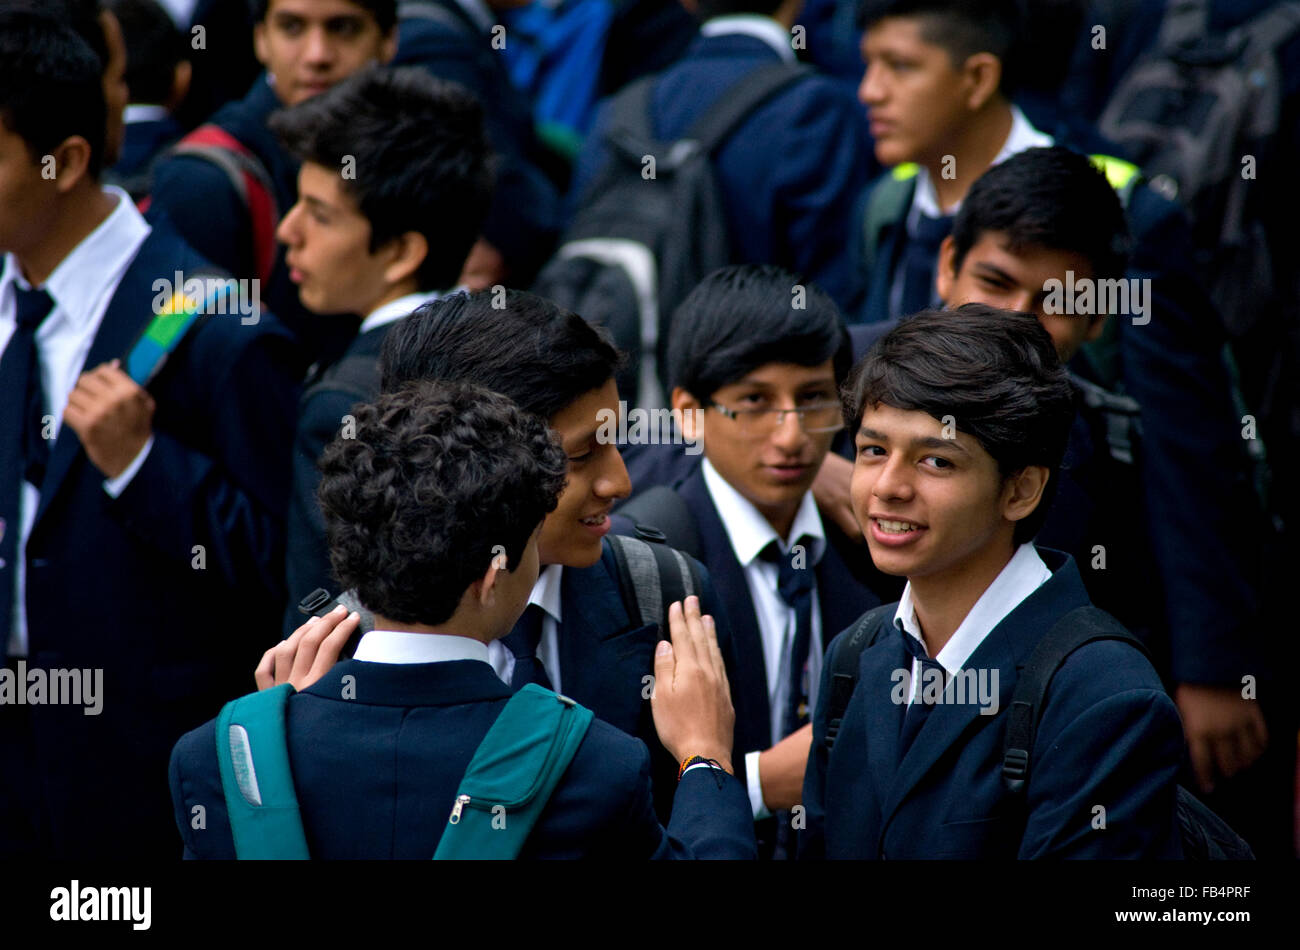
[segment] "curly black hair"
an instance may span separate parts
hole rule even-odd
[[[471,384],[417,381],[354,409],[355,432],[344,431],[327,447],[321,460],[322,480],[318,490],[335,576],[344,588],[355,588],[362,603],[377,614],[397,622],[436,625],[450,619],[469,585],[483,575],[496,555],[504,551],[509,569],[517,568],[530,536],[555,505],[565,482],[566,460],[542,419],[522,411],[509,398]]]

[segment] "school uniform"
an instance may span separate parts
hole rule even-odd
[[[875,588],[891,590],[891,581],[876,573],[865,546],[858,549],[822,521],[809,491],[804,497],[788,539],[780,539],[759,512],[706,461],[676,489],[694,519],[701,544],[701,560],[709,570],[730,622],[736,667],[730,683],[736,714],[735,759],[738,777],[744,775],[755,820],[769,819],[762,795],[757,756],[805,722],[790,705],[804,699],[808,710],[814,709],[820,692],[824,645],[865,610],[883,603]],[[764,556],[773,542],[786,553],[797,543],[804,549],[804,565],[813,572],[811,623],[807,648],[798,645],[798,609],[785,601],[780,594],[781,569]],[[768,821],[759,826],[760,853],[770,857],[777,847],[775,822]],[[792,697],[795,686],[792,665],[799,667],[805,695]]]
[[[713,164],[732,245],[733,263],[775,263],[817,283],[849,314],[857,310],[862,292],[855,259],[848,253],[854,201],[868,182],[870,144],[860,107],[847,87],[825,76],[809,75],[788,85],[754,110],[714,153]],[[702,24],[699,37],[682,58],[662,73],[651,93],[651,127],[658,141],[671,142],[680,137],[734,85],[765,66],[794,59],[790,34],[768,17],[739,15],[714,18]],[[576,201],[610,158],[603,136],[609,121],[608,103],[601,106],[576,164],[571,196]]]
[[[339,664],[311,687],[288,698],[286,726],[291,767],[310,855],[322,859],[430,859],[436,850],[463,776],[476,749],[512,693],[488,665],[486,644],[461,637],[376,631],[363,637],[355,658]],[[523,859],[595,858],[626,859],[752,858],[754,843],[742,785],[733,777],[704,766],[689,769],[677,787],[669,828],[662,828],[653,810],[648,750],[641,743],[596,718],[519,855]],[[228,859],[235,857],[216,755],[214,720],[182,737],[171,758],[170,785],[185,858]],[[206,811],[206,827],[196,831],[190,818],[200,804]]]
[[[120,155],[115,165],[104,173],[104,183],[117,184],[129,193],[133,201],[139,202],[149,194],[153,168],[157,160],[165,150],[182,136],[184,129],[160,104],[129,104],[123,111],[124,133]]]
[[[293,489],[289,503],[286,563],[286,579],[289,595],[284,614],[283,629],[286,637],[307,618],[296,609],[300,600],[319,587],[338,592],[331,572],[324,520],[316,494],[321,479],[317,464],[326,447],[337,435],[345,417],[357,403],[378,397],[380,386],[379,356],[388,331],[400,320],[422,305],[441,296],[437,293],[415,293],[398,298],[372,311],[362,323],[355,338],[333,366],[350,365],[359,368],[362,361],[373,361],[373,372],[363,391],[359,379],[340,380],[324,366],[308,384],[299,405],[293,457]]]
[[[156,402],[151,438],[122,475],[106,480],[61,416],[80,372],[124,356],[152,315],[158,277],[212,269],[161,220],[150,229],[123,191],[106,188],[119,202],[103,223],[66,256],[43,285],[54,305],[36,330],[35,343],[52,439],[39,483],[24,479],[16,450],[17,423],[0,425],[0,517],[7,525],[0,540],[0,638],[8,668],[102,670],[102,709],[90,716],[78,705],[6,706],[0,716],[0,855],[34,853],[46,858],[163,857],[174,842],[160,779],[174,740],[247,684],[283,598],[283,538],[293,411],[297,395],[293,340],[268,312],[246,325],[244,314],[211,315],[188,333],[148,389]],[[0,276],[0,351],[17,345],[16,300],[28,289],[11,254]],[[10,407],[12,395],[0,394],[0,406]]]
[[[1005,716],[1018,674],[1042,636],[1067,612],[1089,602],[1077,570],[1069,555],[1022,544],[937,656],[929,657],[912,605],[910,584],[876,642],[862,652],[857,683],[832,750],[825,750],[828,687],[824,681],[814,721],[814,739],[804,786],[807,828],[799,833],[800,857],[848,859],[1179,858],[1182,854],[1175,805],[1177,773],[1184,743],[1178,713],[1149,662],[1131,646],[1117,641],[1094,641],[1071,654],[1053,678],[1031,752],[1032,769],[1022,806],[1003,787],[1001,772]],[[915,708],[921,668],[937,662],[948,682],[943,702]],[[983,675],[989,690],[960,703],[952,677],[960,670]]]

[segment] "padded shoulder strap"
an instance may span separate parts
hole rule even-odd
[[[1149,658],[1149,653],[1144,644],[1107,613],[1091,605],[1074,609],[1059,619],[1037,645],[1017,678],[1009,709],[1002,770],[1004,785],[1013,794],[1022,792],[1027,784],[1032,750],[1046,692],[1055,673],[1073,652],[1088,643],[1100,640],[1120,640],[1128,643]]]
[[[654,623],[659,626],[661,637],[668,638],[666,615],[669,604],[700,593],[701,584],[690,559],[677,550],[665,544],[617,535],[608,535],[608,539],[617,567],[623,596],[633,623],[640,625]],[[628,600],[635,604],[636,609],[634,614]]]
[[[294,786],[287,747],[285,708],[293,687],[287,683],[269,690],[253,693],[227,703],[216,720],[216,739],[219,768],[237,859],[306,860],[309,856]]]
[[[896,609],[896,604],[891,603],[874,608],[863,615],[847,635],[838,639],[828,660],[830,667],[828,722],[824,743],[828,751],[832,748],[857,682],[859,663],[862,652],[876,641],[883,626]]]
[[[593,718],[592,712],[569,698],[530,683],[512,696],[477,748],[460,785],[460,793],[434,855],[435,860],[516,858],[581,744]]]
[[[750,113],[777,92],[799,79],[812,75],[812,70],[805,65],[781,62],[764,66],[746,75],[724,92],[717,102],[691,126],[684,138],[695,140],[706,154],[713,152]]]

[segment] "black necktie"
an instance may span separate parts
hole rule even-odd
[[[778,593],[784,603],[795,611],[795,630],[789,658],[786,707],[783,722],[784,735],[790,735],[808,721],[809,685],[806,672],[810,652],[813,590],[815,583],[814,566],[811,562],[811,538],[802,535],[789,551],[782,553],[777,541],[770,542],[760,553],[761,559],[778,565]]]
[[[44,290],[23,290],[16,285],[16,325],[0,359],[0,631],[9,632],[15,578],[12,572],[16,559],[19,534],[22,483],[25,479],[40,488],[49,454],[49,445],[42,437],[42,417],[45,411],[41,374],[35,342],[36,330],[53,308],[53,301]]]
[[[541,607],[535,604],[529,604],[511,632],[501,640],[514,656],[515,662],[510,684],[512,689],[517,690],[529,683],[535,683],[548,689],[552,688],[551,681],[536,654],[542,635],[542,624],[545,613]]]
[[[902,759],[926,720],[934,708],[934,704],[924,701],[926,683],[932,683],[937,674],[940,684],[946,687],[946,672],[941,664],[927,655],[923,646],[916,638],[904,630],[898,629],[906,650],[912,657],[920,662],[921,672],[915,685],[915,698],[905,711],[899,742],[899,759]]]
[[[935,275],[938,253],[943,240],[951,231],[952,218],[947,216],[935,218],[920,214],[914,231],[909,231],[907,243],[901,263],[902,290],[900,300],[900,312],[891,316],[899,317],[929,308],[936,302]]]

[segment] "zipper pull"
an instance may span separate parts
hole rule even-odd
[[[463,807],[470,802],[470,796],[462,794],[457,796],[449,820],[449,824],[457,824],[460,819]]]

